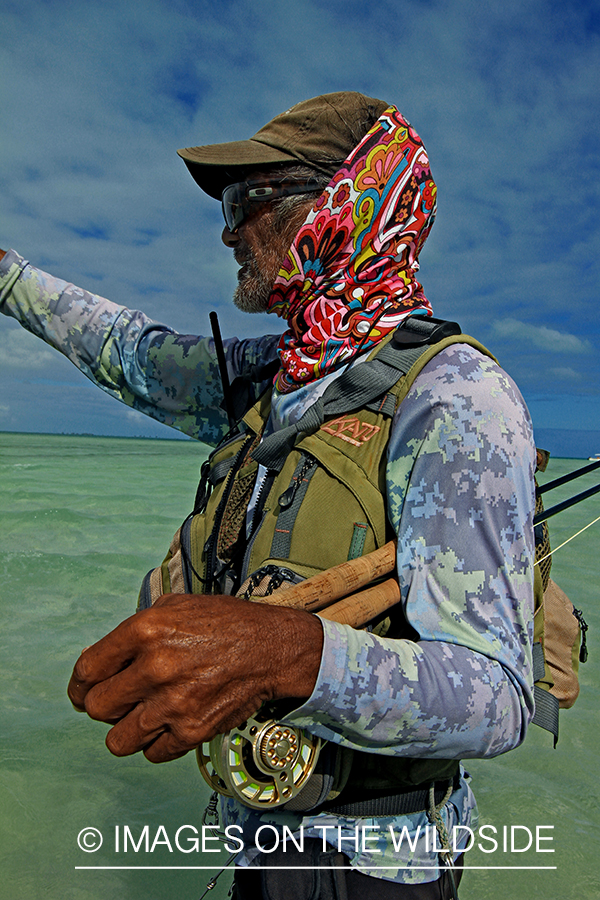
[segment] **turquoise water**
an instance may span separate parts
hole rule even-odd
[[[175,845],[176,830],[185,824],[201,830],[201,814],[208,795],[191,756],[157,767],[140,757],[114,759],[103,746],[106,727],[73,712],[64,692],[72,666],[82,647],[95,641],[133,611],[140,578],[163,557],[172,535],[190,508],[205,447],[193,443],[62,436],[0,434],[0,571],[2,670],[0,757],[0,898],[27,900],[40,897],[65,900],[150,900],[199,898],[222,858],[210,843],[198,852],[182,838],[193,836],[191,829],[181,833],[180,844],[194,852],[182,853]],[[484,853],[476,848],[468,854],[468,866],[557,866],[551,870],[471,870],[464,878],[460,900],[491,900],[496,897],[595,900],[600,896],[600,880],[596,871],[600,834],[598,690],[600,686],[600,606],[597,586],[600,573],[600,522],[556,554],[553,575],[584,613],[589,624],[590,661],[581,670],[582,693],[574,709],[561,713],[561,738],[557,749],[540,729],[532,729],[523,747],[501,758],[469,763],[483,822],[497,828],[516,826],[519,841],[537,826],[551,826],[553,853]],[[554,546],[600,514],[598,495],[551,520]],[[77,835],[90,826],[101,830],[105,842],[97,853],[85,853],[77,847]],[[149,850],[122,852],[123,831],[126,825],[137,842],[148,825]],[[596,483],[592,474],[552,493],[548,505]],[[583,465],[582,461],[553,459],[546,480]],[[150,871],[140,866],[210,867],[204,870]],[[220,900],[227,895],[227,874],[209,896]],[[138,869],[81,869],[77,866],[128,866]],[[121,851],[115,853],[115,826],[120,827]]]

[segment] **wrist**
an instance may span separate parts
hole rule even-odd
[[[269,640],[264,646],[264,652],[268,654],[271,664],[270,679],[272,683],[273,699],[295,698],[306,699],[312,694],[317,680],[320,667],[324,637],[322,623],[318,617],[304,611],[278,609],[278,621],[270,633]]]

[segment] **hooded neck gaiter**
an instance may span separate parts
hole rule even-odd
[[[285,393],[319,378],[376,345],[406,317],[418,310],[430,316],[433,312],[416,277],[419,253],[432,227],[436,208],[436,186],[431,176],[428,156],[420,138],[394,106],[388,108],[348,157],[316,202],[295,238],[275,281],[267,310],[287,319],[289,328],[282,336],[279,349],[282,367],[274,385]]]

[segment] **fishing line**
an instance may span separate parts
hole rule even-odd
[[[563,547],[590,527],[599,521],[600,521],[600,515],[598,517],[585,526],[566,540],[561,544],[552,550],[541,559],[535,562],[536,564],[540,564],[550,557],[555,552]]]

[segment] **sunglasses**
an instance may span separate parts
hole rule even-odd
[[[230,232],[235,232],[251,213],[253,208],[253,204],[270,201],[291,195],[321,191],[322,189],[314,178],[303,182],[291,179],[283,179],[277,182],[261,181],[253,181],[241,182],[228,185],[222,192],[222,208],[225,221]]]

